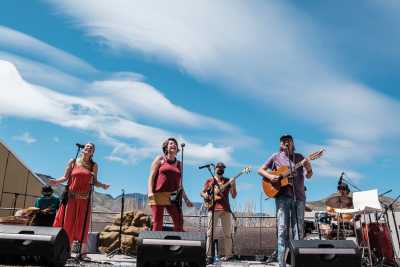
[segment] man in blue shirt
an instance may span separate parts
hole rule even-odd
[[[35,207],[39,208],[40,210],[36,216],[36,217],[33,222],[34,225],[41,226],[52,226],[55,216],[57,210],[59,206],[60,202],[59,198],[53,195],[53,189],[49,186],[47,185],[42,187],[42,196],[36,199],[35,203]]]

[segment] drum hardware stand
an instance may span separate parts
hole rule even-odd
[[[122,189],[121,204],[120,219],[120,223],[118,241],[119,247],[114,250],[110,252],[106,255],[109,258],[111,258],[117,254],[123,254],[122,249],[122,231],[123,219],[124,207],[125,197],[125,193],[124,189]]]
[[[399,233],[397,228],[397,224],[394,212],[393,205],[397,202],[400,197],[400,195],[399,195],[388,205],[386,205],[382,203],[384,207],[384,212],[378,217],[384,216],[385,221],[388,226],[390,230],[391,233],[393,231],[390,229],[389,216],[388,211],[390,210],[391,212],[395,230],[396,234],[397,241],[400,246],[400,244]],[[392,243],[393,245],[394,243],[392,237],[392,235],[390,235]],[[395,249],[394,245],[393,248],[395,257],[396,256]]]
[[[396,235],[398,243],[400,244],[400,240],[399,235],[398,228],[394,212],[393,205],[399,200],[400,196],[399,194],[392,202],[392,203],[388,205],[389,208],[391,212],[392,216],[396,231]]]

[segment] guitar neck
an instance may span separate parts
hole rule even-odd
[[[223,191],[231,184],[240,176],[244,173],[241,172],[232,178],[226,183],[222,186],[221,187],[221,192]]]
[[[292,167],[293,169],[293,171],[295,171],[301,167],[303,167],[302,161],[301,161],[297,163]],[[290,171],[289,171],[282,176],[286,176],[290,174]],[[313,160],[315,159],[308,158],[308,160]]]

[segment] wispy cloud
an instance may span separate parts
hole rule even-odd
[[[31,135],[31,133],[27,132],[25,132],[20,135],[16,136],[13,137],[14,140],[20,141],[28,144],[32,144],[38,141]]]

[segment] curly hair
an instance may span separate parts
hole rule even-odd
[[[162,150],[165,156],[167,153],[167,149],[169,141],[173,141],[176,144],[177,150],[178,153],[180,151],[178,145],[178,141],[173,137],[169,137],[169,138],[165,140],[162,144]]]

